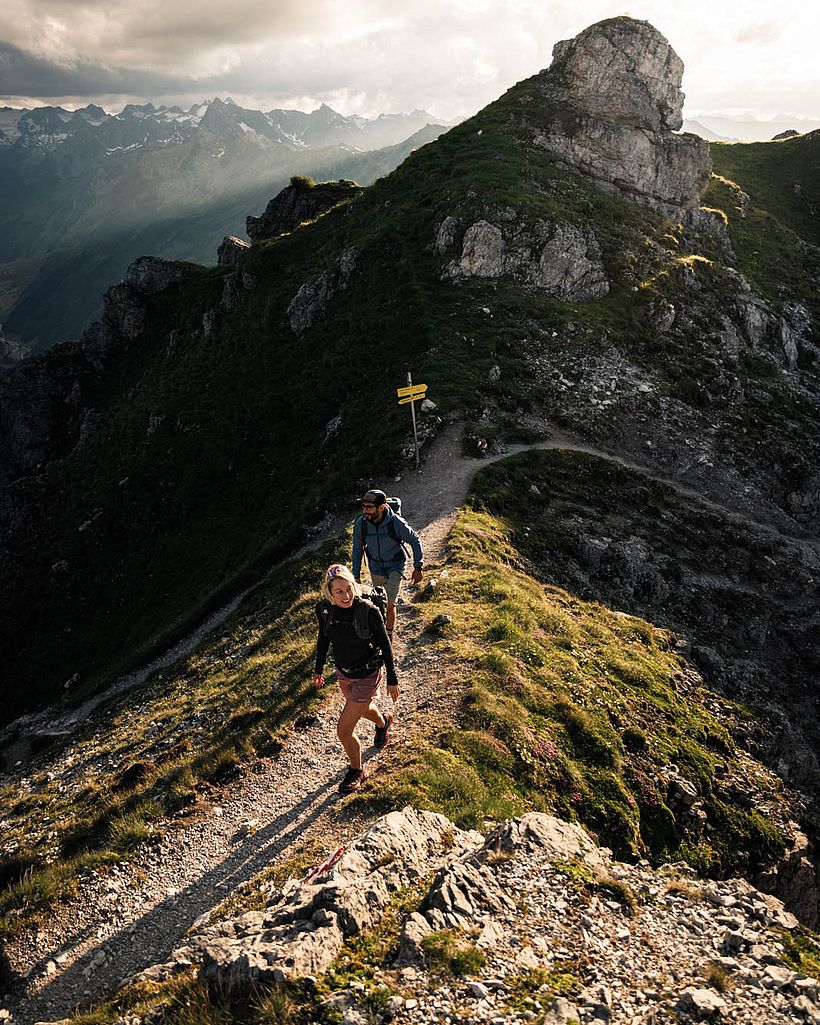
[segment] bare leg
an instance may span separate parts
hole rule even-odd
[[[386,721],[382,713],[372,702],[361,712],[361,717],[370,721],[378,727],[382,728],[386,725]]]
[[[388,603],[387,605],[385,621],[387,630],[392,633],[395,627],[396,615],[396,605]]]
[[[363,703],[347,700],[341,714],[337,726],[337,735],[344,749],[352,768],[360,769],[362,765],[361,754],[361,745],[354,733],[357,722],[368,709]]]

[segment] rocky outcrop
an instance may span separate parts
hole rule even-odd
[[[342,253],[335,269],[324,274],[312,281],[302,284],[288,306],[287,314],[291,330],[296,334],[301,336],[319,319],[324,315],[326,309],[337,292],[346,288],[355,269],[360,253],[359,248],[351,247]]]
[[[504,223],[500,226],[483,219],[470,225],[463,234],[461,254],[447,265],[443,273],[444,279],[455,280],[471,277],[490,278],[509,277],[562,301],[587,301],[600,298],[609,292],[609,284],[594,234],[569,223],[551,224],[542,220],[530,225]],[[454,218],[447,218],[440,227],[437,236],[437,245],[440,251],[453,242]]]
[[[820,922],[820,904],[818,900],[818,885],[815,865],[816,859],[809,838],[793,823],[789,823],[792,831],[791,844],[775,866],[753,878],[754,884],[768,893],[772,893],[791,909],[799,919],[815,928]]]
[[[125,283],[137,292],[146,295],[154,294],[180,281],[190,269],[192,265],[181,261],[175,261],[153,256],[141,256],[130,265],[126,272]]]
[[[712,169],[707,142],[695,136],[673,134],[681,127],[683,63],[663,36],[650,24],[621,16],[595,24],[571,40],[559,42],[553,49],[553,65],[536,80],[543,100],[553,115],[547,127],[534,127],[534,141],[549,152],[561,166],[593,180],[599,188],[624,197],[677,219],[698,206]]]
[[[103,297],[102,319],[84,332],[80,339],[57,346],[44,355],[23,361],[0,377],[0,483],[7,482],[32,471],[40,464],[67,454],[96,422],[91,397],[102,392],[103,375],[111,357],[121,346],[136,343],[143,331],[149,297],[179,282],[190,269],[190,264],[144,255],[129,266],[124,281],[110,287]]]
[[[651,868],[647,862],[619,864],[581,828],[539,812],[501,823],[487,835],[459,830],[443,816],[406,808],[380,819],[330,867],[322,866],[301,883],[291,880],[264,910],[248,912],[197,933],[166,962],[138,975],[137,980],[160,980],[195,966],[203,979],[223,990],[307,977],[311,1020],[335,1019],[354,1025],[376,1020],[428,1023],[447,1020],[526,1022],[700,1020],[718,1013],[744,1025],[767,1021],[820,1021],[819,982],[787,964],[782,937],[799,926],[779,901],[741,880],[699,882],[685,862]],[[371,964],[366,942],[357,949],[364,979],[329,993],[315,982],[336,980],[326,973],[347,938],[376,930],[389,909],[397,916],[401,933],[400,950],[385,964],[381,955]],[[433,872],[432,880],[408,908],[407,889]]]
[[[739,288],[730,311],[731,317],[725,314],[720,317],[722,328],[715,336],[727,353],[736,356],[743,350],[767,356],[775,364],[786,370],[795,370],[801,348],[812,348],[813,320],[805,306],[796,302],[784,303],[779,313],[770,304],[752,291],[748,283],[741,275],[735,274]]]
[[[415,883],[440,864],[475,848],[482,840],[480,833],[461,831],[442,815],[409,809],[384,816],[346,850],[331,867],[301,882],[291,880],[265,911],[247,913],[234,920],[219,923],[192,937],[167,964],[149,969],[138,978],[159,978],[173,974],[180,962],[200,964],[203,978],[229,986],[254,981],[278,982],[325,971],[337,955],[345,938],[377,925],[393,895]]]
[[[217,251],[217,264],[227,266],[235,266],[244,254],[250,247],[248,243],[234,236],[225,236]]]
[[[257,278],[245,271],[238,270],[225,276],[221,304],[224,309],[230,312],[239,307],[243,301],[257,286]]]
[[[263,214],[259,217],[248,216],[246,220],[246,232],[253,243],[291,232],[302,223],[313,221],[319,216],[341,203],[351,199],[361,191],[361,187],[354,182],[346,179],[331,182],[317,183],[306,177],[296,176],[291,179],[290,184],[269,202]]]

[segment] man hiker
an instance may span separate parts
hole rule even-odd
[[[419,536],[400,515],[391,508],[384,492],[378,489],[371,489],[362,497],[362,515],[355,520],[353,530],[352,569],[356,581],[360,580],[363,556],[366,556],[373,586],[383,586],[387,593],[386,627],[391,640],[395,625],[397,600],[407,560],[404,543],[409,544],[413,558],[412,582],[417,584],[421,581],[423,570],[423,552]]]

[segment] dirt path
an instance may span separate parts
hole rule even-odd
[[[12,1008],[15,1022],[25,1025],[66,1016],[74,1008],[105,997],[126,977],[165,958],[192,924],[245,882],[310,839],[321,842],[326,835],[328,849],[341,842],[337,832],[329,836],[324,815],[339,799],[336,790],[345,762],[334,731],[341,700],[331,691],[314,722],[294,734],[277,760],[260,760],[249,765],[243,778],[226,790],[219,805],[210,807],[195,820],[160,822],[163,835],[157,843],[145,846],[135,861],[105,876],[85,880],[78,895],[40,932],[12,944],[7,954],[13,969],[28,974],[29,994]],[[408,474],[395,488],[402,497],[407,517],[420,532],[429,564],[438,561],[470,480],[486,459],[464,459],[460,453],[460,432],[455,427],[445,431],[422,469]],[[420,707],[427,709],[442,698],[434,665],[422,650],[409,655],[399,641],[397,658],[403,690],[397,716],[396,743],[421,724]],[[178,658],[224,620],[240,602],[234,601],[173,650]],[[390,752],[377,755],[371,746],[372,727],[360,729],[368,765],[376,763]],[[259,824],[253,833],[243,837],[243,825],[253,819]],[[130,687],[148,675],[142,670],[127,681]],[[404,675],[401,668],[412,662],[412,671]],[[349,830],[357,834],[362,826],[358,823]]]
[[[339,800],[336,787],[345,763],[334,732],[340,702],[335,693],[329,693],[315,721],[294,733],[277,760],[260,760],[249,765],[244,776],[222,795],[220,806],[210,806],[196,820],[162,822],[163,838],[143,848],[135,862],[115,870],[110,876],[86,879],[77,897],[35,936],[26,937],[9,947],[10,966],[29,975],[29,994],[13,1008],[15,1022],[25,1025],[66,1016],[75,1006],[102,999],[126,977],[164,959],[188,929],[228,895],[268,866],[314,838],[331,849],[345,839],[328,829],[326,812]],[[395,489],[402,497],[404,513],[421,534],[428,564],[441,561],[453,522],[475,472],[486,463],[532,446],[515,446],[502,455],[474,459],[461,456],[460,430],[453,426],[442,433],[422,469],[408,473]],[[396,744],[406,743],[410,733],[425,727],[431,708],[447,700],[437,678],[435,655],[416,645],[410,653],[399,640],[397,659],[403,691],[397,715]],[[654,477],[650,469],[561,438],[534,445],[541,449],[563,448],[600,456]],[[699,494],[672,480],[655,477],[687,498],[705,502]],[[773,529],[709,502],[705,503],[758,529]],[[391,752],[377,753],[369,746],[364,755],[371,767]],[[212,617],[195,635],[198,639],[228,616]],[[259,823],[254,832],[243,836],[243,825],[252,819]],[[372,742],[370,727],[361,730],[364,747]],[[348,827],[357,834],[362,822]]]

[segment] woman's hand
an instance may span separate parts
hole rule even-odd
[[[398,684],[394,684],[392,685],[388,684],[387,689],[388,696],[392,699],[393,703],[396,703],[399,697],[400,693],[400,689]]]
[[[325,677],[321,674],[314,674],[314,683],[317,688],[322,688],[325,684]]]

